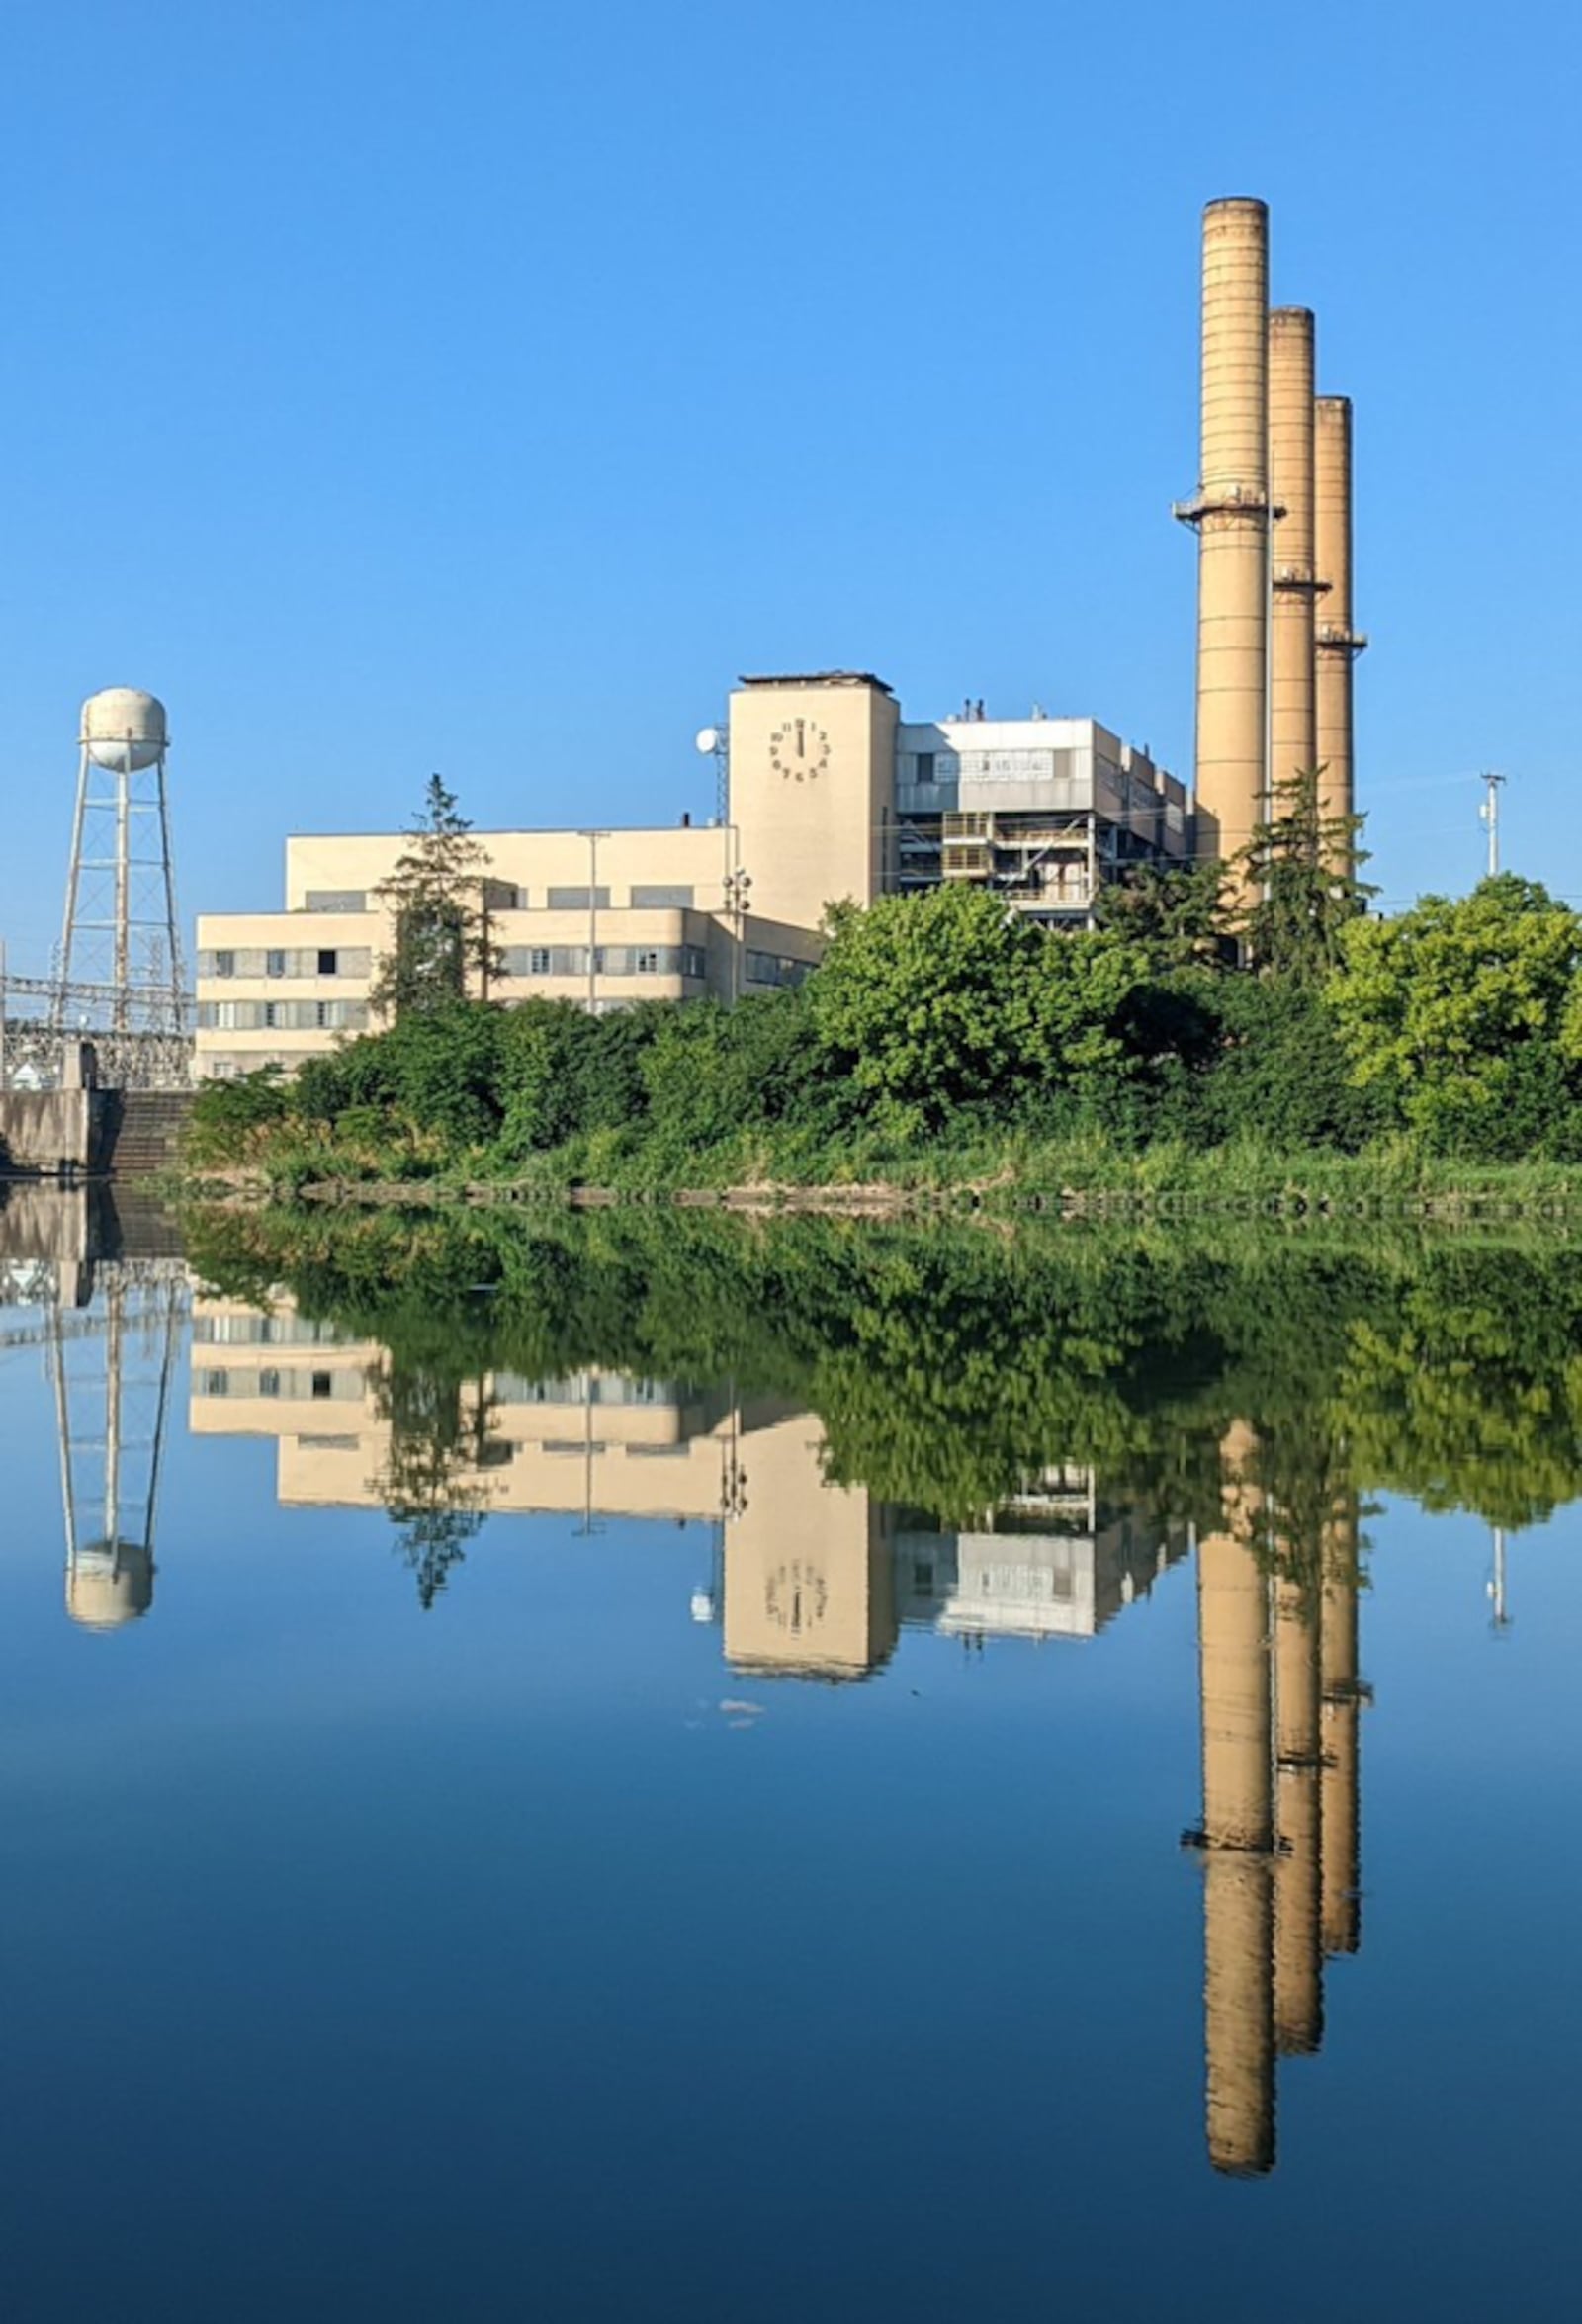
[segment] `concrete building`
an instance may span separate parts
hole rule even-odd
[[[479,832],[487,861],[480,898],[502,965],[491,997],[568,999],[602,1013],[646,1000],[748,995],[801,980],[820,957],[826,907],[961,880],[995,888],[1015,908],[1056,926],[1088,925],[1100,885],[1137,860],[1185,861],[1191,845],[1186,790],[1094,720],[965,718],[907,724],[889,687],[866,672],[746,679],[730,699],[730,821],[651,829]],[[199,917],[197,1069],[201,1077],[230,1076],[273,1062],[290,1068],[370,1026],[369,988],[395,923],[379,893],[409,840],[390,833],[290,837],[282,910]]]

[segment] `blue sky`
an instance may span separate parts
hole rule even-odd
[[[1505,767],[1507,860],[1582,898],[1582,842],[1567,809],[1581,710],[1573,513],[1579,498],[1576,117],[1582,33],[1559,7],[1077,8],[1030,4],[729,6],[340,0],[14,0],[7,11],[1,649],[9,725],[0,925],[20,966],[44,961],[59,919],[79,697],[103,683],[147,684],[169,703],[181,898],[187,911],[277,904],[284,832],[402,822],[436,767],[480,823],[666,820],[711,799],[691,738],[742,670],[842,664],[877,668],[921,716],[975,698],[1097,715],[1189,775],[1194,549],[1167,511],[1195,481],[1198,210],[1211,196],[1259,192],[1273,205],[1274,298],[1318,309],[1320,385],[1358,405],[1358,618],[1375,642],[1359,668],[1360,786],[1387,898],[1469,883],[1480,866],[1476,769]]]

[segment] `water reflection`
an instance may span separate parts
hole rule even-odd
[[[65,1550],[64,1603],[72,1620],[90,1631],[112,1631],[145,1616],[153,1602],[160,1469],[176,1360],[188,1304],[189,1277],[170,1224],[154,1209],[115,1203],[108,1189],[98,1186],[67,1195],[23,1184],[7,1187],[0,1229],[0,1309],[21,1309],[25,1315],[0,1321],[0,1347],[39,1347],[44,1354],[54,1407]]]
[[[196,1292],[164,1230],[89,1204],[33,1203],[13,1196],[0,1215],[0,1343],[42,1350],[55,1395],[70,1614],[93,1628],[126,1625],[152,1605],[161,1456],[178,1343],[191,1316],[190,1434],[271,1442],[278,1501],[290,1508],[386,1510],[422,1605],[432,1608],[491,1516],[554,1514],[588,1534],[640,1517],[697,1530],[693,1619],[717,1630],[722,1661],[742,1678],[847,1685],[885,1671],[912,1630],[956,1638],[973,1655],[996,1639],[1042,1645],[1096,1639],[1194,1550],[1201,1822],[1188,1836],[1202,1880],[1204,2141],[1217,2173],[1260,2178],[1275,2168],[1277,2072],[1324,2044],[1326,1966],[1362,1938],[1361,1594],[1365,1494],[1395,1484],[1432,1506],[1543,1515],[1577,1486],[1579,1385],[1569,1322],[1580,1306],[1570,1257],[1461,1252],[1347,1268],[1324,1251],[1282,1275],[1280,1303],[1225,1265],[1079,1248],[1017,1277],[993,1250],[964,1325],[962,1271],[891,1249],[906,1296],[793,1312],[704,1273],[710,1318],[696,1333],[637,1316],[652,1279],[628,1270],[614,1300],[582,1253],[508,1315],[487,1278],[388,1320],[390,1290],[309,1302],[288,1289]],[[1496,1620],[1504,1619],[1504,1524],[1496,1524]],[[1002,1317],[1026,1360],[982,1341]],[[669,1364],[620,1361],[636,1342]],[[1053,1315],[1060,1327],[1034,1342],[1030,1319]]]

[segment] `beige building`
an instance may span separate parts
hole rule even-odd
[[[1058,925],[1087,925],[1100,884],[1134,860],[1184,860],[1190,840],[1184,788],[1093,720],[964,718],[906,724],[890,689],[868,673],[747,678],[731,699],[728,737],[731,812],[728,822],[644,829],[479,832],[488,862],[481,894],[501,965],[492,997],[569,999],[602,1014],[641,1001],[742,996],[799,981],[819,959],[828,905],[960,880],[994,888],[1016,909]],[[199,916],[197,936],[199,1077],[230,1076],[273,1062],[290,1067],[370,1026],[369,986],[394,929],[379,893],[408,841],[403,833],[289,837],[283,909]]]

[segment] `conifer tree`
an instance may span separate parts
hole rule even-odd
[[[370,991],[370,1006],[377,1015],[395,1019],[443,1007],[465,997],[474,980],[484,993],[499,969],[498,950],[490,941],[485,883],[490,859],[439,774],[430,775],[422,810],[390,876],[374,891],[394,919],[393,942],[379,964]]]

